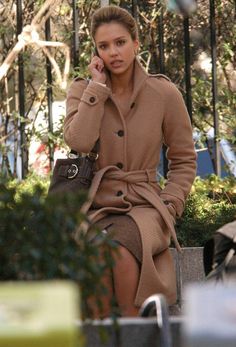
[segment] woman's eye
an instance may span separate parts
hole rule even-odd
[[[99,46],[99,49],[103,50],[107,47],[105,46],[107,45],[103,44]]]
[[[120,46],[124,45],[126,41],[124,40],[119,40],[118,42],[117,40],[117,45]]]

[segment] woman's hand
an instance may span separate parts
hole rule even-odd
[[[88,67],[88,68],[91,74],[92,80],[92,81],[101,83],[105,83],[106,81],[106,75],[104,71],[104,63],[102,59],[97,56],[94,56],[91,61],[91,62]]]

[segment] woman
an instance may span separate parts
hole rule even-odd
[[[79,152],[89,153],[98,139],[100,144],[97,170],[90,192],[92,200],[87,206],[89,216],[98,226],[114,233],[113,239],[118,242],[120,257],[116,256],[112,277],[104,275],[104,280],[111,296],[113,287],[122,316],[136,316],[140,306],[147,297],[155,293],[163,293],[170,305],[176,301],[175,273],[169,249],[171,235],[178,249],[180,248],[174,230],[175,217],[181,217],[185,201],[195,176],[196,161],[190,121],[181,95],[168,78],[162,75],[148,75],[137,59],[139,45],[137,27],[134,19],[127,11],[115,6],[106,6],[96,11],[92,18],[91,31],[97,54],[93,57],[88,67],[92,77],[88,84],[87,80],[77,79],[73,82],[69,90],[67,100],[67,113],[64,129],[64,138],[69,147]],[[156,180],[156,169],[158,165],[163,141],[167,147],[167,156],[169,163],[168,179],[165,188],[161,189]],[[109,315],[109,295],[103,298],[104,311],[94,315]]]

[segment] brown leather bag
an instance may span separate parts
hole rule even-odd
[[[53,172],[48,192],[48,194],[62,193],[73,192],[75,193],[82,189],[82,190],[86,190],[90,187],[94,174],[95,168],[95,164],[98,157],[98,152],[99,140],[97,140],[96,144],[90,153],[85,156],[82,156],[76,152],[72,150],[71,151],[66,159],[57,159]]]

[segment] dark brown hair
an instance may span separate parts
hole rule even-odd
[[[109,6],[106,6],[102,7],[95,11],[92,17],[91,26],[91,34],[94,40],[97,29],[103,24],[106,24],[112,22],[116,22],[124,26],[130,34],[132,39],[134,40],[138,39],[138,30],[137,25],[135,20],[130,13],[126,10],[118,6],[113,5]]]

